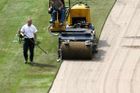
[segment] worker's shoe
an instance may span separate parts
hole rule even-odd
[[[61,59],[59,58],[58,57],[57,62],[61,62]]]
[[[27,64],[27,61],[24,61],[25,64]]]
[[[64,22],[63,24],[62,22],[58,25],[63,26],[64,26]]]
[[[50,25],[52,30],[53,29],[55,25],[55,23],[51,23]]]
[[[34,62],[32,61],[29,63],[34,64]]]
[[[51,19],[48,21],[51,23],[55,22]]]

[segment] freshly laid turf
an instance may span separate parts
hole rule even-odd
[[[0,93],[47,93],[50,86],[51,86],[52,82],[54,79],[57,71],[60,65],[60,64],[56,62],[57,54],[57,37],[52,36],[47,32],[47,28],[49,20],[49,14],[47,13],[48,5],[48,0],[0,0]],[[16,39],[15,35],[17,30],[24,24],[25,24],[26,20],[30,15],[33,19],[34,24],[36,25],[39,31],[38,32],[38,41],[40,41],[40,46],[47,50],[49,54],[47,55],[37,48],[35,50],[35,60],[36,64],[32,66],[32,65],[27,64],[26,66],[23,62],[22,51],[22,45],[12,41],[16,41]],[[100,32],[108,14],[115,0],[86,0],[87,3],[91,5],[92,9],[92,18],[98,35],[98,37]]]

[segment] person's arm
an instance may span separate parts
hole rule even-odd
[[[49,7],[48,5],[49,9],[52,5],[52,2],[53,1],[49,0]]]
[[[20,34],[23,38],[24,36],[24,32],[21,32]]]
[[[64,0],[61,0],[61,1],[65,7],[65,3]]]
[[[49,1],[48,13],[51,14],[52,12],[52,3],[54,3],[50,0]]]
[[[38,34],[34,33],[34,41],[36,44],[37,40],[37,35]]]
[[[34,39],[35,43],[37,39],[37,31],[38,31],[36,27],[34,25]]]

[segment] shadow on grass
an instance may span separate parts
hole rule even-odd
[[[32,66],[43,68],[47,67],[52,68],[57,68],[55,67],[57,66],[48,64],[38,63],[29,64]]]

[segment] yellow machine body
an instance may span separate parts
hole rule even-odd
[[[62,59],[92,59],[93,55],[96,51],[97,43],[96,44],[96,39],[93,27],[90,26],[92,26],[90,12],[90,7],[88,5],[79,2],[71,7],[66,13],[67,16],[66,17],[65,23],[66,23],[63,27],[59,26],[59,21],[57,20],[54,25],[54,26],[50,28],[50,30],[52,33],[55,32],[59,33],[58,46],[58,57]]]
[[[86,22],[87,23],[91,23],[90,13],[90,9],[87,5],[80,3],[82,4],[77,4],[72,7],[69,14],[68,21],[68,25],[73,25],[73,21],[77,18],[85,18]]]

